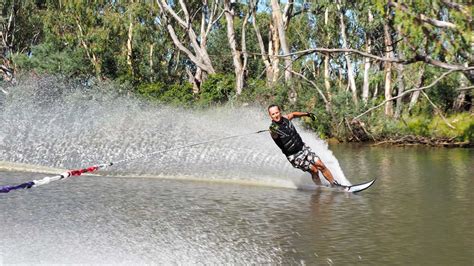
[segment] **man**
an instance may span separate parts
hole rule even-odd
[[[293,112],[286,115],[282,115],[279,106],[273,104],[268,107],[268,112],[272,120],[272,124],[270,126],[270,131],[272,138],[285,155],[290,163],[296,168],[311,173],[313,181],[318,185],[321,185],[321,181],[319,177],[318,172],[320,171],[330,184],[340,186],[334,178],[329,170],[320,159],[303,141],[291,121],[293,118],[307,116],[314,120],[316,116],[312,113],[300,112]]]

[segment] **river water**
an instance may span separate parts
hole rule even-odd
[[[291,167],[266,132],[256,135],[256,131],[268,128],[269,120],[265,108],[257,107],[210,108],[205,110],[184,109],[148,102],[125,93],[113,84],[72,83],[52,76],[22,80],[0,97],[0,168],[3,161],[27,164],[10,171],[0,171],[0,185],[16,184],[44,177],[37,166],[46,166],[51,174],[60,172],[49,167],[75,169],[112,161],[114,166],[98,172],[99,176],[74,177],[32,189],[0,194],[0,264],[239,264],[381,265],[386,264],[413,265],[473,265],[474,235],[473,223],[474,149],[453,149],[382,147],[347,145],[328,145],[295,122],[305,142],[315,150],[341,184],[350,184],[379,178],[371,188],[357,195],[315,188],[307,174]],[[204,145],[188,146],[199,142],[208,142]]]
[[[354,184],[377,176],[377,181],[370,189],[358,194],[335,192],[328,189],[302,190],[238,184],[152,178],[138,178],[107,176],[81,176],[27,190],[0,194],[0,264],[76,263],[83,264],[141,264],[145,263],[166,264],[241,264],[394,265],[473,265],[474,235],[473,225],[474,153],[473,149],[454,149],[383,147],[348,145],[332,145],[331,149],[348,179]],[[46,174],[0,171],[0,184],[9,184],[41,178]]]

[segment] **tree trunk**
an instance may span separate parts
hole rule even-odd
[[[345,61],[346,59],[347,68],[347,72],[349,85],[352,93],[353,102],[357,105],[358,104],[357,93],[356,85],[352,66],[351,60],[349,56],[349,53],[344,53]],[[340,27],[342,46],[343,49],[347,49],[347,44],[346,29],[344,21],[344,15],[340,5],[342,1],[338,0],[337,8],[338,8],[340,19]]]
[[[397,72],[397,92],[398,90],[397,96],[401,96],[403,93],[405,89],[404,76],[404,65],[402,64],[396,64]],[[395,118],[399,118],[403,109],[403,97],[399,97],[396,101],[396,107],[394,116]],[[398,57],[403,60],[404,58],[403,52],[402,52],[400,48],[398,52]],[[397,28],[397,34],[400,38],[402,36],[401,33],[401,28],[399,25]]]
[[[385,99],[387,100],[392,98],[392,62],[385,62],[384,76],[385,86],[384,85]],[[392,49],[393,49],[391,37],[389,30],[389,25],[386,23],[384,23],[384,33],[385,55],[386,58],[393,58],[393,53]],[[388,100],[385,106],[385,114],[388,118],[393,116],[393,102]]]
[[[377,82],[375,85],[373,96],[372,98],[375,99],[377,98],[378,94],[379,83]]]
[[[84,33],[79,21],[79,20],[76,16],[76,24],[78,28],[79,32],[79,39],[86,52],[86,54],[94,68],[97,79],[101,80],[101,63],[100,61],[95,54],[89,47],[89,46],[85,40]]]
[[[416,82],[414,87],[417,88],[418,88],[422,87],[424,82],[424,77],[425,65],[424,63],[420,69],[419,76],[417,82]],[[419,98],[420,92],[421,91],[414,91],[411,96],[409,107],[409,112],[411,112],[411,111],[416,104]]]
[[[292,75],[292,60],[290,56],[287,55],[291,54],[286,36],[286,32],[284,24],[284,20],[280,9],[279,0],[271,0],[272,10],[272,16],[273,24],[277,31],[280,44],[283,54],[287,56],[284,57],[285,67],[285,79],[286,83],[290,85],[290,89],[289,98],[290,102],[295,103],[297,98],[297,94],[293,84],[291,83]],[[290,9],[293,4],[293,0],[289,0],[285,9]],[[289,21],[289,17],[291,12],[284,12],[287,16],[285,19],[287,21]]]
[[[270,34],[271,38],[269,38],[268,53],[271,59],[271,64],[272,64],[271,68],[272,72],[268,74],[272,75],[271,76],[271,79],[270,84],[273,86],[277,83],[279,74],[279,60],[278,53],[280,48],[280,44],[278,36],[278,32],[274,25],[272,23],[270,26]]]
[[[461,90],[458,95],[454,103],[453,104],[453,108],[455,112],[459,112],[462,111],[466,103],[466,96],[467,90]],[[461,89],[462,88],[467,87],[467,79],[464,75],[460,75],[460,79],[459,80]]]
[[[160,8],[162,17],[168,31],[174,43],[178,48],[180,50],[185,53],[188,57],[196,66],[196,70],[193,75],[192,82],[194,90],[194,93],[198,93],[200,88],[200,84],[204,81],[208,74],[212,74],[216,73],[214,69],[208,53],[206,45],[207,41],[207,37],[214,23],[217,9],[217,1],[213,4],[212,8],[208,8],[207,4],[208,0],[203,0],[202,4],[201,13],[200,36],[198,36],[192,26],[194,21],[195,16],[190,16],[188,9],[184,0],[179,0],[179,4],[181,8],[179,15],[170,7],[165,0],[156,0]],[[186,34],[188,40],[181,41],[178,37],[173,26],[168,21],[173,18],[176,23]],[[187,69],[188,77],[191,70]],[[186,47],[192,47],[192,51]],[[180,16],[182,14],[184,18]]]
[[[288,44],[286,36],[286,32],[284,26],[283,18],[280,9],[279,0],[271,0],[272,10],[272,14],[273,24],[276,29],[280,43],[281,48],[284,54],[286,55],[290,54],[290,50]],[[285,55],[284,59],[285,63],[285,81],[289,82],[291,80],[292,72],[291,74],[292,68],[292,62],[291,57]],[[293,0],[289,0],[287,5],[292,5]]]
[[[133,33],[133,23],[131,15],[130,16],[130,21],[128,33],[127,46],[127,64],[129,67],[131,75],[134,76],[133,62],[132,57],[132,45],[133,39],[132,41]]]
[[[397,64],[397,85],[398,91],[397,96],[399,96],[404,92],[405,88],[404,79],[403,80],[404,70],[404,66],[401,64]],[[396,101],[396,107],[394,116],[395,118],[399,118],[400,117],[403,105],[403,97],[399,97]]]
[[[364,76],[363,80],[362,97],[364,103],[367,103],[369,95],[369,78],[370,62],[370,58],[366,57],[364,59]],[[371,52],[371,38],[367,32],[365,32],[366,50],[366,52],[370,54]],[[373,16],[369,8],[368,15],[368,20],[369,26],[373,21]]]
[[[329,61],[330,59],[329,54],[325,54],[324,59],[324,81],[326,92],[328,96],[328,100],[330,103],[332,99],[332,95],[330,90],[331,88],[330,80],[329,65]],[[326,28],[328,27],[329,15],[329,11],[328,7],[326,7],[325,12],[325,18],[324,23]],[[331,37],[329,31],[328,32],[326,42],[328,43],[326,43],[329,47],[329,41]]]
[[[265,66],[266,76],[266,82],[268,87],[273,87],[274,81],[275,71],[273,67],[272,61],[273,59],[267,51],[262,37],[256,21],[257,7],[254,0],[250,0],[249,3],[251,13],[252,17],[251,21],[255,32],[260,50],[262,60]],[[272,46],[271,35],[272,37],[272,31],[270,31],[270,39],[268,43],[268,51],[271,51],[270,47]]]
[[[4,80],[10,82],[15,82],[15,70],[12,66],[12,63],[8,56],[13,53],[15,34],[18,30],[16,27],[16,22],[17,14],[21,7],[21,1],[13,1],[13,3],[9,3],[12,7],[8,8],[8,3],[3,3],[2,10],[5,16],[0,17],[0,71]]]
[[[151,76],[153,77],[154,70],[153,69],[154,65],[153,58],[154,47],[154,43],[151,43],[149,46],[149,62],[150,74],[152,74]]]
[[[247,54],[245,50],[245,28],[248,17],[248,13],[245,17],[243,21],[242,32],[242,41],[241,45],[242,49],[241,53],[237,48],[237,44],[234,27],[234,6],[232,5],[230,0],[224,0],[224,9],[227,25],[227,34],[229,45],[231,49],[236,79],[236,94],[240,95],[244,86],[246,67],[247,58]]]

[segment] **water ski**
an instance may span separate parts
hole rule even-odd
[[[373,178],[375,179],[369,181],[354,185],[348,186],[339,186],[333,188],[346,192],[348,192],[355,193],[360,192],[368,188],[373,185],[376,180],[376,178]]]

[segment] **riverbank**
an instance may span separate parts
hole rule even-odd
[[[371,145],[377,146],[380,145],[385,145],[408,146],[415,146],[420,145],[437,147],[458,148],[470,148],[474,147],[472,143],[468,141],[456,141],[455,138],[446,138],[426,137],[420,136],[409,135],[398,138],[390,138],[383,140],[377,141]]]
[[[410,135],[405,135],[407,136],[392,137],[375,140],[359,141],[350,141],[348,142],[364,143],[371,146],[424,146],[446,148],[474,148],[474,143],[467,141],[458,141],[454,138],[443,138],[429,137]],[[326,141],[333,144],[346,143],[345,141],[342,141],[335,138],[331,138]]]
[[[374,117],[366,119],[366,121],[358,120],[354,120],[350,122],[346,118],[345,128],[336,132],[334,138],[341,142],[354,142],[369,143],[373,145],[386,145],[409,146],[420,145],[438,147],[457,147],[466,148],[473,147],[474,139],[474,114],[468,113],[458,113],[446,117],[422,115],[410,116],[401,117],[397,119],[383,119],[380,117]]]

